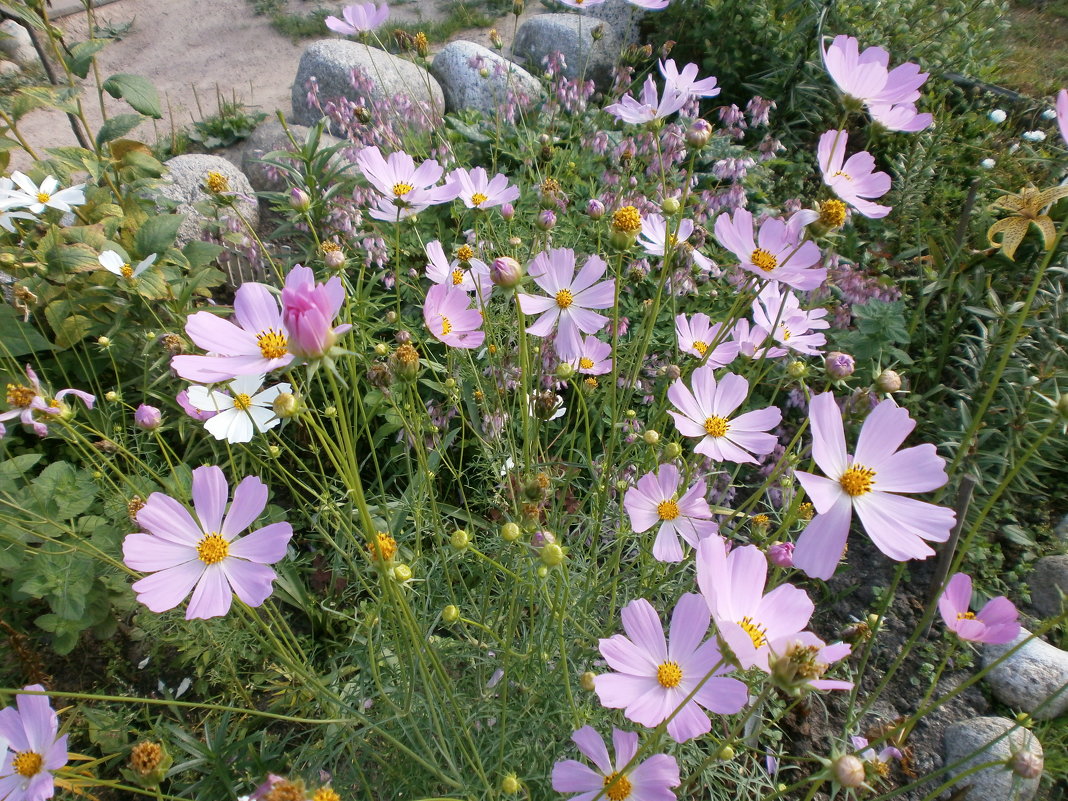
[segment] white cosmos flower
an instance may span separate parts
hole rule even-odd
[[[129,279],[137,277],[153,264],[158,254],[154,253],[133,267],[118,253],[112,250],[108,250],[101,253],[98,258],[99,263],[106,269],[115,274]]]
[[[205,429],[219,440],[226,440],[231,443],[245,443],[250,441],[256,429],[262,433],[278,425],[280,420],[275,413],[272,405],[276,397],[283,393],[292,393],[289,383],[281,383],[258,392],[266,375],[246,375],[237,377],[228,383],[232,396],[197,385],[188,388],[188,402],[198,410],[219,412],[205,423]]]
[[[84,183],[57,192],[58,180],[53,176],[46,177],[39,187],[27,176],[16,170],[10,177],[19,190],[7,190],[6,197],[0,203],[4,210],[23,207],[34,214],[40,214],[48,207],[67,212],[71,211],[72,206],[85,204]]]

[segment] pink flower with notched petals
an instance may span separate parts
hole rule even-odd
[[[755,232],[753,215],[747,209],[737,209],[733,214],[723,213],[715,221],[714,232],[721,245],[734,253],[742,268],[764,279],[781,282],[801,291],[811,290],[821,285],[826,278],[827,268],[817,265],[822,258],[817,245],[810,240],[801,241],[803,227],[818,217],[817,213],[805,210],[797,212],[786,222],[778,218],[768,218],[760,225],[759,232]]]
[[[234,593],[242,602],[254,607],[261,605],[271,593],[276,574],[269,566],[284,557],[293,530],[288,522],[273,523],[242,537],[237,536],[252,524],[266,506],[268,494],[266,485],[257,477],[248,476],[235,488],[232,502],[226,510],[229,488],[222,470],[216,466],[201,466],[192,472],[192,497],[197,517],[195,522],[185,506],[169,496],[155,492],[135,516],[145,531],[128,535],[123,542],[124,563],[131,569],[152,574],[132,584],[139,601],[157,614],[174,608],[192,591],[185,619],[203,619],[225,615],[229,611]]]
[[[967,574],[956,573],[949,581],[938,603],[940,613],[948,628],[962,639],[974,642],[1000,644],[1012,641],[1020,633],[1019,613],[1015,606],[1004,596],[995,597],[988,601],[978,613],[969,612],[972,592],[972,580]]]
[[[195,344],[213,355],[177,355],[172,358],[171,367],[180,377],[199,383],[212,383],[231,380],[237,376],[266,374],[290,364],[294,357],[276,297],[266,285],[247,281],[237,289],[234,301],[235,323],[207,311],[196,312],[187,319],[185,331]]]
[[[694,222],[689,219],[681,220],[676,231],[669,233],[665,217],[656,213],[651,213],[642,217],[642,230],[637,242],[648,254],[664,257],[668,250],[669,242],[672,247],[682,250],[689,254],[700,269],[705,272],[709,272],[716,266],[712,261],[686,242],[694,230]]]
[[[469,171],[461,168],[449,174],[446,185],[453,185],[458,192],[458,196],[468,208],[487,209],[517,200],[520,194],[519,187],[510,184],[508,177],[500,173],[490,180],[484,167],[475,167]]]
[[[95,396],[79,390],[69,388],[58,391],[51,402],[45,395],[37,375],[30,365],[26,365],[25,371],[29,385],[7,384],[5,400],[10,408],[4,412],[0,412],[0,439],[7,433],[3,422],[18,417],[23,425],[31,427],[38,436],[43,437],[48,434],[47,424],[40,419],[62,414],[66,408],[63,400],[70,394],[82,400],[88,408],[92,409],[95,402]]]
[[[364,176],[380,194],[375,201],[375,207],[368,212],[373,218],[393,222],[411,215],[432,205],[448,202],[458,197],[459,188],[454,184],[437,185],[445,170],[436,160],[428,159],[417,165],[410,155],[402,151],[392,153],[384,158],[376,145],[361,149],[354,162]]]
[[[323,357],[335,343],[338,337],[352,328],[352,324],[345,324],[334,327],[332,323],[344,303],[345,292],[339,277],[335,276],[325,283],[316,283],[312,268],[296,265],[288,272],[282,294],[282,322],[288,335],[289,349],[295,356],[307,359],[317,359]]]
[[[436,284],[448,284],[476,294],[479,298],[488,299],[492,291],[493,286],[488,265],[479,259],[473,258],[468,262],[466,267],[457,259],[449,261],[440,242],[434,239],[425,246],[426,255],[430,261],[426,266],[426,277]]]
[[[6,801],[43,801],[54,796],[55,784],[53,772],[66,765],[69,759],[67,748],[68,735],[58,735],[58,716],[51,707],[47,696],[18,693],[16,697],[16,707],[8,707],[0,711],[0,745],[6,742],[0,763],[0,797]],[[44,692],[44,688],[39,684],[25,686],[23,691]]]
[[[600,735],[590,725],[573,732],[572,739],[578,748],[596,767],[596,771],[575,760],[566,760],[555,763],[552,772],[552,789],[562,793],[577,793],[569,801],[592,801],[596,798],[632,801],[674,801],[675,797],[670,788],[678,786],[681,782],[678,765],[674,757],[663,754],[652,755],[641,761],[630,765],[638,750],[638,734],[613,728],[614,761],[610,756]]]
[[[540,252],[531,262],[527,273],[549,297],[519,293],[518,298],[522,313],[542,315],[525,331],[533,336],[546,337],[557,327],[556,351],[564,360],[571,360],[581,349],[581,334],[595,334],[608,323],[609,318],[590,310],[612,307],[615,301],[615,279],[598,282],[605,274],[608,265],[598,255],[591,255],[576,276],[576,258],[574,250],[561,248]]]
[[[752,306],[753,322],[759,329],[772,332],[773,339],[788,349],[807,355],[815,355],[826,342],[825,335],[814,331],[829,328],[829,322],[825,318],[828,310],[821,308],[802,310],[796,296],[788,290],[782,290],[777,284],[769,283],[758,295]]]
[[[602,375],[612,371],[612,352],[611,345],[598,339],[593,335],[587,335],[582,342],[579,352],[566,360],[581,374],[592,375]]]
[[[666,87],[691,97],[700,97],[709,98],[719,95],[721,90],[717,85],[717,79],[713,76],[697,80],[698,66],[692,63],[687,64],[680,73],[673,58],[658,63],[661,74],[664,78]]]
[[[1056,104],[1056,115],[1059,128],[1063,140],[1068,144],[1068,90],[1062,89],[1058,92]]]
[[[688,319],[684,313],[675,317],[677,339],[679,350],[701,359],[703,364],[721,368],[731,363],[739,355],[739,344],[729,339],[722,333],[723,323],[711,324],[709,316],[703,313],[697,313]]]
[[[678,497],[681,475],[673,464],[661,464],[658,473],[649,472],[637,481],[637,485],[628,489],[624,497],[624,506],[630,518],[632,531],[642,533],[658,525],[657,535],[651,550],[655,559],[666,562],[679,562],[684,558],[679,536],[695,548],[701,539],[717,532],[719,527],[712,519],[712,512],[704,496],[707,490],[704,480],[698,480],[682,496]]]
[[[479,330],[483,321],[482,313],[477,309],[471,307],[471,296],[461,288],[445,284],[437,284],[429,289],[423,309],[424,322],[431,334],[440,341],[450,346],[469,349],[479,347],[484,342],[485,333]]]
[[[622,621],[626,636],[617,635],[598,641],[601,655],[615,672],[595,677],[595,690],[604,707],[622,709],[628,719],[647,727],[655,727],[674,714],[667,726],[668,735],[680,743],[709,732],[712,725],[701,707],[717,714],[737,713],[749,700],[746,685],[738,680],[719,676],[729,670],[714,638],[702,642],[710,623],[709,609],[701,595],[689,593],[681,597],[672,615],[669,640],[665,640],[661,620],[652,605],[645,599],[633,600],[622,609]]]
[[[372,2],[350,5],[344,8],[342,12],[343,20],[333,16],[326,17],[324,21],[329,29],[343,35],[355,35],[362,32],[367,32],[377,29],[385,22],[389,14],[389,6],[384,2],[380,7]]]
[[[830,579],[843,553],[854,509],[872,542],[887,556],[898,561],[927,558],[935,553],[924,541],[945,542],[955,521],[954,510],[898,495],[902,492],[927,492],[943,486],[947,480],[944,463],[931,443],[897,450],[916,424],[906,411],[889,399],[878,404],[865,420],[858,438],[855,456],[846,452],[842,418],[832,392],[813,396],[809,415],[813,438],[812,457],[827,477],[799,471],[795,474],[814,504],[817,514],[802,533],[795,547],[794,565],[811,577]]]
[[[776,437],[765,432],[781,423],[781,411],[776,407],[770,407],[730,417],[746,398],[749,390],[749,382],[739,375],[728,373],[717,383],[712,365],[696,368],[691,378],[692,392],[681,378],[674,381],[668,390],[668,398],[679,411],[668,410],[681,434],[688,437],[702,437],[694,450],[715,460],[757,464],[750,454],[762,455],[771,452],[777,442]]]
[[[876,204],[870,201],[881,197],[889,191],[891,183],[888,173],[874,171],[875,162],[873,156],[865,150],[846,158],[847,132],[840,130],[829,130],[820,137],[817,151],[819,166],[822,172],[824,183],[831,188],[839,198],[852,206],[863,215],[870,218],[883,218],[891,211],[893,207]]]
[[[663,98],[659,96],[655,81],[648,75],[643,86],[640,101],[633,98],[629,93],[621,98],[619,102],[605,107],[605,111],[625,122],[632,124],[641,124],[664,118],[680,110],[689,101],[689,96],[665,85]]]

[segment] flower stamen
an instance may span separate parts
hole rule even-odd
[[[611,801],[624,801],[629,798],[632,792],[632,784],[625,774],[618,772],[614,772],[604,777],[603,781],[604,795]]]
[[[839,482],[845,492],[852,497],[861,496],[871,491],[874,483],[875,471],[862,465],[853,464],[839,477]]]
[[[761,648],[767,641],[766,635],[767,631],[766,628],[754,622],[750,616],[745,616],[738,623],[751,638],[754,648]]]
[[[677,503],[673,500],[664,500],[657,505],[657,512],[660,518],[667,521],[673,520],[680,516],[680,511]]]
[[[707,435],[716,438],[724,437],[729,429],[729,423],[725,417],[707,417],[704,423],[704,429]]]
[[[568,289],[562,289],[557,292],[555,297],[558,307],[562,309],[566,309],[573,303],[574,299],[572,292]]]
[[[676,661],[668,661],[659,665],[657,672],[657,679],[660,685],[665,688],[672,688],[676,687],[680,684],[682,677],[682,672],[680,667]]]
[[[770,272],[778,266],[778,261],[776,257],[766,249],[758,248],[751,255],[750,259],[753,265],[766,272]]]
[[[258,335],[257,340],[262,356],[267,359],[276,359],[281,358],[288,354],[288,340],[285,334],[272,328],[269,328]]]
[[[229,554],[229,544],[224,538],[215,532],[204,537],[197,545],[197,552],[199,560],[208,565],[214,565],[226,559]]]
[[[28,778],[35,776],[41,771],[43,763],[43,758],[40,754],[30,751],[18,752],[12,761],[12,767],[15,773],[21,776]]]

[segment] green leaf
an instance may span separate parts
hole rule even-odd
[[[179,228],[185,219],[185,215],[167,214],[149,217],[138,230],[135,236],[135,248],[137,252],[146,255],[150,253],[163,253],[173,245]]]
[[[0,306],[0,352],[11,358],[17,358],[27,354],[45,350],[51,350],[55,347],[31,324],[23,322],[17,315],[13,308],[5,304]]]
[[[156,119],[163,117],[158,94],[154,86],[146,79],[140,76],[123,73],[119,73],[108,78],[103,84],[103,89],[114,97],[123,99],[138,112]]]
[[[166,170],[163,164],[152,156],[139,151],[130,151],[125,154],[123,158],[124,164],[141,172],[151,177],[161,177]]]
[[[76,43],[70,49],[70,55],[68,59],[68,65],[72,72],[80,78],[86,78],[92,63],[93,56],[107,45],[107,40],[96,40]]]
[[[43,454],[37,454],[31,453],[17,456],[0,463],[0,485],[6,488],[13,488],[12,483],[15,479],[23,475],[38,462],[43,458]]]
[[[226,249],[221,246],[212,243],[195,240],[186,244],[182,251],[189,263],[191,270],[211,264]]]
[[[96,486],[88,472],[84,470],[78,470],[68,463],[60,461],[49,464],[31,484],[32,490],[41,504],[52,503],[57,518],[66,520],[79,516],[89,509],[96,495]]]
[[[129,133],[143,121],[143,117],[136,114],[123,114],[109,118],[101,127],[97,134],[96,141],[98,147],[102,147],[105,143],[124,136]]]

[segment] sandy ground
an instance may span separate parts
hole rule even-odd
[[[249,0],[119,0],[96,10],[98,24],[133,22],[129,35],[120,41],[110,43],[97,57],[102,80],[113,73],[130,73],[148,78],[158,90],[164,110],[164,120],[145,122],[129,136],[149,143],[168,134],[172,124],[182,127],[216,112],[217,92],[272,115],[276,109],[289,113],[291,84],[307,41],[295,42],[275,32],[266,16],[254,16]],[[36,148],[78,144],[64,114],[40,110],[24,118],[19,127],[27,141]],[[391,19],[408,21],[434,18],[440,14],[436,0],[404,0],[391,6]],[[88,24],[84,14],[76,14],[57,21],[68,34],[68,44],[87,39]],[[88,81],[83,96],[83,105],[95,133],[102,119],[94,82]],[[488,29],[459,32],[456,36],[489,46]],[[130,112],[125,103],[105,95],[104,102],[108,115]],[[510,15],[500,20],[497,27],[510,45],[515,19]],[[313,5],[308,2],[290,2],[291,12],[308,12]],[[529,3],[525,15],[542,11],[536,3]],[[23,166],[29,159],[14,157],[13,167]]]

